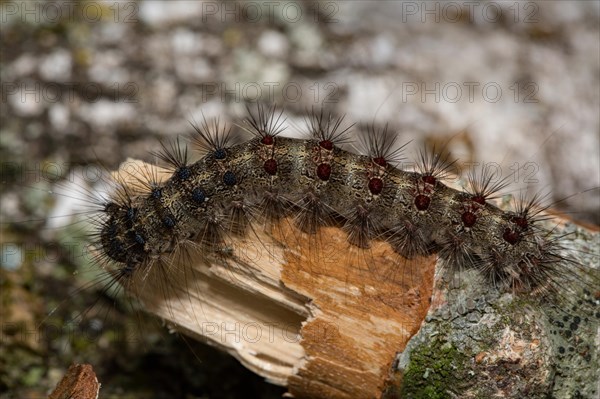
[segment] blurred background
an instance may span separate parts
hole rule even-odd
[[[600,220],[600,58],[600,2],[429,1],[351,2],[323,1],[104,1],[0,2],[1,33],[0,37],[2,202],[0,389],[1,398],[42,398],[74,361],[92,363],[103,386],[101,397],[196,398],[279,397],[286,390],[268,385],[223,354],[168,333],[158,322],[149,321],[143,335],[134,332],[144,316],[123,314],[129,303],[106,294],[84,271],[90,262],[81,253],[78,237],[82,228],[59,216],[77,213],[68,196],[54,194],[62,177],[84,190],[86,181],[71,181],[72,172],[96,164],[111,170],[130,157],[150,161],[159,141],[191,133],[190,121],[216,117],[230,124],[244,116],[246,103],[260,101],[283,106],[290,126],[286,134],[301,136],[305,111],[322,107],[345,116],[359,135],[369,124],[390,126],[408,145],[406,156],[411,160],[421,147],[444,146],[449,153],[464,162],[491,162],[514,183],[507,190],[516,194],[521,188],[548,193],[547,202],[577,219],[598,224]],[[40,322],[67,320],[90,308],[111,309],[110,320],[92,312],[83,330],[55,329],[50,333],[36,328]]]

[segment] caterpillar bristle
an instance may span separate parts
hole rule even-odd
[[[168,142],[166,145],[164,141],[160,141],[161,150],[151,152],[151,154],[161,160],[172,169],[184,175],[187,175],[186,171],[189,161],[187,145],[181,143],[179,136],[176,140]]]
[[[112,189],[110,200],[108,201],[104,210],[105,212],[109,212],[111,207],[123,207],[130,206],[135,195],[132,187],[129,186],[123,179],[119,178],[114,180],[113,191]]]
[[[468,232],[462,231],[455,231],[448,229],[445,233],[444,237],[439,244],[440,248],[438,254],[440,261],[442,270],[447,274],[452,274],[470,269],[476,269],[480,266],[480,261],[478,257],[471,238]]]
[[[241,198],[237,199],[233,199],[227,207],[226,209],[227,219],[226,225],[228,226],[228,230],[233,234],[240,236],[247,232],[250,227],[253,218],[251,215],[251,207]]]
[[[573,294],[577,295],[577,293],[563,288],[572,277],[560,269],[574,263],[572,259],[562,257],[556,252],[559,248],[552,248],[548,246],[541,248],[542,254],[540,258],[536,257],[526,258],[523,262],[518,265],[517,273],[511,285],[512,292],[518,295],[527,295],[531,297],[536,297],[547,301],[556,302],[558,297],[563,297],[559,300],[571,300]]]
[[[360,152],[366,153],[374,163],[384,168],[388,166],[397,167],[406,159],[403,154],[406,147],[410,142],[404,144],[399,146],[397,143],[399,138],[398,134],[389,130],[388,123],[382,128],[376,128],[374,124],[366,127],[366,134],[359,135]]]
[[[512,221],[517,224],[522,228],[526,228],[529,226],[534,226],[545,220],[549,220],[553,217],[544,213],[549,209],[550,205],[542,205],[550,195],[550,193],[537,192],[531,196],[528,196],[527,192],[521,191],[518,198],[514,202],[514,209],[512,213]]]
[[[162,190],[162,180],[159,176],[159,172],[157,168],[151,167],[143,163],[141,171],[136,164],[133,171],[132,171],[127,168],[123,171],[121,179],[117,185],[125,187],[127,191],[126,196],[128,198],[127,203],[131,203],[132,197],[137,196],[148,195],[155,198],[160,197]]]
[[[253,135],[263,140],[276,137],[286,129],[284,125],[286,118],[282,116],[284,111],[282,108],[278,113],[275,104],[269,107],[262,103],[258,102],[256,106],[256,112],[252,111],[247,104],[246,109],[249,116],[245,121],[245,122],[249,127],[248,131]]]
[[[132,269],[127,267],[124,267],[104,273],[95,280],[89,283],[89,287],[84,288],[98,287],[102,287],[100,293],[96,298],[93,304],[71,318],[71,322],[80,322],[85,319],[90,312],[94,310],[101,300],[103,295],[107,295],[109,291],[115,289],[119,292],[124,292],[129,285]],[[106,315],[109,309],[105,309]]]
[[[426,235],[415,221],[410,218],[398,221],[397,225],[390,229],[387,233],[388,239],[393,248],[401,255],[408,259],[412,259],[418,256],[425,256],[429,254],[430,242]]]
[[[436,182],[446,180],[451,174],[453,169],[457,163],[456,159],[451,160],[449,153],[444,151],[443,147],[441,151],[436,151],[435,145],[431,151],[424,149],[420,149],[416,164],[417,170],[421,176],[421,179],[429,184],[435,185]]]
[[[342,129],[341,126],[345,118],[345,115],[337,117],[330,113],[326,113],[322,108],[317,112],[314,107],[309,112],[305,122],[311,138],[318,142],[319,146],[327,150],[332,150],[334,146],[340,147],[341,146],[352,142],[352,140],[349,136],[350,129],[354,126],[353,124]]]
[[[198,231],[199,231],[197,238],[199,243],[205,248],[205,250],[214,252],[222,248],[224,243],[227,229],[225,218],[220,210],[210,208],[205,211],[205,214],[198,218],[199,227]]]
[[[207,319],[202,308],[200,309],[201,315],[196,314],[197,309],[192,304],[194,295],[203,296],[203,290],[197,285],[199,278],[198,273],[195,269],[181,266],[189,264],[202,255],[203,248],[193,241],[188,239],[184,239],[178,242],[172,255],[167,257],[161,257],[159,260],[163,266],[159,268],[160,274],[157,279],[161,284],[165,285],[165,289],[161,291],[166,299],[168,295],[176,297],[188,314],[199,324]],[[176,294],[181,291],[181,287],[186,287],[187,291],[184,296],[189,302],[185,304],[181,303],[181,295]],[[167,309],[172,313],[172,308]]]
[[[374,224],[374,220],[370,216],[370,211],[365,205],[357,205],[352,210],[343,227],[348,236],[347,240],[351,244],[357,247],[365,249],[371,247],[371,240],[376,236],[378,229]]]
[[[471,167],[467,175],[467,185],[466,192],[470,195],[471,200],[482,205],[486,202],[495,199],[499,197],[500,193],[510,185],[510,176],[506,176],[501,179],[500,172],[496,169],[492,170],[492,164],[482,163],[479,172],[476,167]]]
[[[267,226],[271,226],[283,218],[290,215],[292,211],[293,203],[290,201],[283,195],[276,190],[270,190],[268,189],[263,192],[259,202],[255,207],[256,209],[254,214],[256,214],[258,219]]]
[[[224,159],[226,156],[226,151],[233,143],[233,139],[231,135],[232,129],[231,127],[228,128],[224,123],[222,127],[219,118],[214,119],[211,124],[203,114],[203,120],[200,124],[196,122],[189,122],[194,130],[194,133],[192,137],[192,142],[203,156],[210,153],[217,159]]]
[[[297,213],[294,219],[298,228],[302,231],[309,234],[316,234],[321,226],[330,225],[330,215],[325,204],[321,200],[318,193],[309,190],[296,205]]]
[[[524,262],[519,264],[512,288],[516,294],[539,298],[540,301],[546,301],[552,303],[556,303],[560,301],[567,302],[580,295],[579,289],[595,291],[600,285],[600,270],[587,270],[577,259],[578,254],[566,247],[563,243],[573,236],[573,232],[558,234],[555,227],[551,229],[538,229],[539,236],[536,238],[539,252],[535,254],[526,254]],[[584,255],[593,255],[592,251]]]

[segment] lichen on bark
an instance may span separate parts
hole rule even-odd
[[[598,260],[600,235],[568,223],[561,227],[565,250],[579,262],[579,266],[564,264],[573,271],[557,295],[549,297],[525,297],[490,289],[474,271],[464,271],[449,280],[442,278],[438,279],[431,309],[420,330],[411,340],[404,351],[398,355],[394,370],[401,382],[398,389],[388,389],[388,397],[419,398],[597,398],[599,393],[600,369],[597,340],[599,335],[600,313],[597,284],[600,279]]]

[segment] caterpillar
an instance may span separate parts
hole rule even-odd
[[[366,155],[359,155],[342,149],[348,138],[341,126],[344,120],[314,110],[309,119],[310,138],[303,140],[282,137],[282,113],[260,105],[257,115],[248,120],[253,139],[236,145],[229,145],[229,132],[217,122],[211,127],[207,121],[196,127],[195,139],[207,154],[194,164],[189,162],[187,149],[179,141],[162,147],[162,151],[156,154],[171,170],[171,178],[160,184],[155,177],[140,183],[146,188],[141,195],[122,185],[118,194],[104,204],[96,235],[100,258],[117,264],[117,279],[125,279],[133,273],[146,273],[148,268],[182,247],[199,245],[203,253],[222,252],[228,234],[249,234],[250,222],[255,221],[266,227],[273,221],[291,215],[300,230],[314,235],[320,227],[335,224],[347,232],[349,244],[366,249],[373,238],[388,241],[399,254],[407,258],[437,253],[447,268],[464,267],[477,269],[492,287],[527,294],[556,292],[568,271],[560,252],[559,240],[540,223],[546,218],[539,206],[539,195],[531,199],[519,198],[513,210],[503,211],[489,202],[506,186],[506,181],[494,181],[494,176],[484,166],[479,176],[471,172],[465,191],[454,190],[442,183],[450,166],[439,153],[432,155],[423,152],[417,163],[417,171],[407,171],[397,168],[400,163],[400,148],[394,148],[396,138],[385,129],[369,132]]]
[[[365,252],[363,263],[369,269],[369,248],[376,242],[388,243],[399,258],[411,259],[436,254],[443,272],[451,276],[466,270],[474,270],[491,289],[529,298],[541,297],[542,301],[570,294],[569,287],[574,283],[593,288],[599,278],[593,274],[590,282],[581,280],[582,267],[575,256],[565,255],[561,234],[556,233],[539,195],[515,198],[512,210],[497,206],[494,201],[508,185],[507,179],[498,179],[486,165],[468,172],[464,189],[447,186],[453,164],[443,153],[422,151],[414,168],[403,168],[405,147],[388,127],[369,127],[357,146],[363,151],[347,150],[353,143],[348,133],[352,127],[343,117],[336,117],[322,110],[309,112],[306,124],[307,135],[304,139],[284,137],[284,110],[260,105],[240,127],[252,137],[244,141],[217,120],[193,124],[194,132],[191,140],[204,156],[192,163],[188,148],[178,140],[161,144],[161,150],[154,154],[165,167],[129,171],[115,180],[101,181],[112,188],[112,193],[99,201],[95,196],[87,199],[97,205],[92,236],[94,262],[106,271],[99,280],[108,287],[122,286],[135,297],[139,290],[158,288],[165,298],[193,273],[186,270],[173,270],[181,265],[174,258],[189,258],[197,254],[226,263],[236,237],[259,236],[258,229],[269,230],[287,221],[308,237],[309,249],[319,254],[318,246],[328,244],[321,230],[334,226],[345,233],[348,247]],[[407,272],[399,262],[391,262],[388,272],[400,275]],[[152,283],[147,281],[149,275],[154,275]]]

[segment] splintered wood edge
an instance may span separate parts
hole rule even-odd
[[[171,254],[168,261],[151,263],[143,273],[136,273],[128,287],[130,294],[139,299],[147,311],[162,318],[174,329],[228,352],[252,371],[266,378],[269,382],[288,387],[290,397],[326,397],[331,398],[380,397],[389,376],[391,365],[397,352],[404,349],[408,341],[418,330],[429,308],[432,295],[436,257],[420,258],[408,261],[397,255],[386,242],[374,242],[367,251],[348,245],[346,233],[339,228],[322,227],[317,235],[307,235],[297,230],[291,220],[286,219],[266,232],[263,227],[255,226],[246,237],[227,238],[227,247],[230,251],[227,257],[204,256],[196,246],[189,246],[180,254]],[[144,192],[142,181],[151,176],[167,179],[171,174],[157,167],[139,161],[127,160],[113,176],[116,181]]]

